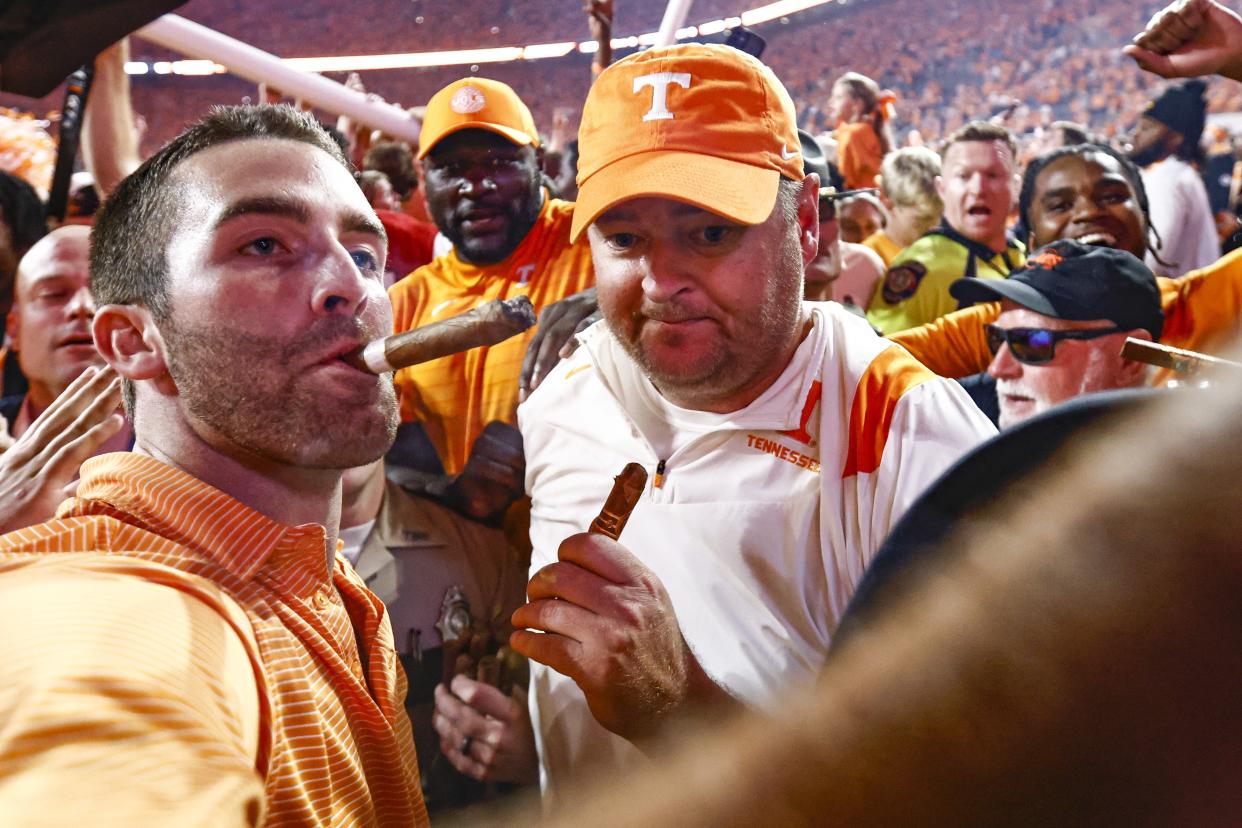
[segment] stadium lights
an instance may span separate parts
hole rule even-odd
[[[579,45],[575,42],[569,42],[523,46],[522,59],[531,60],[561,57],[571,52]]]
[[[746,11],[741,14],[741,21],[743,26],[752,26],[801,12],[817,6],[823,5],[829,0],[781,0],[757,8]]]
[[[522,59],[523,47],[497,47],[491,48],[414,53],[282,59],[286,65],[299,70],[318,73],[430,67],[503,62],[508,62]]]
[[[226,72],[226,67],[211,60],[180,60],[172,62],[171,70],[173,74],[193,76],[202,76]]]
[[[548,59],[562,57],[574,51],[584,54],[592,54],[598,50],[598,44],[593,41],[535,44],[524,46],[486,48],[413,53],[295,58],[282,59],[285,65],[307,72],[340,72],[434,67]],[[700,36],[710,36],[741,25],[753,26],[831,3],[835,0],[779,0],[743,12],[738,15],[677,29],[676,36],[679,40]],[[161,61],[149,65],[138,60],[125,63],[125,72],[130,75],[143,75],[148,73],[199,76],[227,72],[226,68],[210,60],[181,60],[173,62]],[[650,32],[611,40],[613,49],[629,49],[655,44],[658,32]]]

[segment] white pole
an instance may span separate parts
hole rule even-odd
[[[669,0],[654,46],[659,47],[668,46],[676,43],[676,31],[683,27],[688,15],[692,0]]]
[[[398,106],[371,100],[364,94],[317,74],[305,72],[288,67],[277,57],[179,16],[170,14],[160,17],[135,33],[154,43],[192,58],[211,60],[224,66],[231,72],[257,83],[265,83],[288,95],[335,114],[345,115],[357,122],[381,130],[389,135],[417,143],[420,123]]]

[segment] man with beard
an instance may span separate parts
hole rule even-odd
[[[1127,337],[1151,341],[1159,338],[1164,321],[1154,276],[1142,262],[1128,252],[1066,240],[1044,247],[1006,280],[960,280],[950,288],[953,295],[965,303],[1001,301],[1001,314],[986,330],[993,356],[987,372],[996,382],[1000,428],[1008,428],[1065,401],[1087,393],[1138,386],[1144,383],[1147,366],[1123,359],[1120,349]]]
[[[837,619],[875,549],[914,498],[954,460],[993,431],[957,385],[938,379],[837,304],[803,302],[803,270],[817,252],[819,176],[804,174],[792,100],[770,68],[728,46],[692,44],[648,50],[616,63],[598,77],[585,103],[580,132],[580,184],[571,233],[590,238],[604,319],[581,334],[582,345],[556,368],[519,410],[532,501],[530,602],[514,614],[513,648],[532,658],[531,698],[546,793],[555,795],[582,773],[634,765],[651,742],[697,712],[779,704],[790,684],[813,679],[824,662]],[[629,462],[641,463],[650,476],[620,541],[583,532],[605,501],[616,474]]]
[[[1220,257],[1220,243],[1203,179],[1192,163],[1202,159],[1199,144],[1205,121],[1206,103],[1203,97],[1206,86],[1202,80],[1190,80],[1169,87],[1146,108],[1134,132],[1130,156],[1143,171],[1144,184],[1151,197],[1151,223],[1159,240],[1158,250],[1148,253],[1148,266],[1162,275],[1176,278],[1209,265]]]
[[[1148,218],[1148,198],[1139,169],[1131,160],[1105,144],[1087,144],[1053,150],[1033,160],[1025,172],[1019,205],[1023,225],[1030,228],[1029,244],[1034,249],[1064,238],[1124,250],[1140,258],[1152,249],[1153,239]],[[1165,318],[1160,341],[1171,346],[1216,353],[1230,346],[1238,331],[1242,308],[1242,252],[1236,251],[1180,279],[1156,277]],[[1000,315],[1000,303],[989,302],[951,313],[934,322],[890,336],[932,370],[946,377],[963,377],[985,371],[993,358],[984,329]],[[1156,385],[1171,378],[1171,372],[1163,370],[1153,373],[1151,381]]]
[[[341,356],[392,329],[382,284],[385,250],[383,230],[354,182],[339,148],[314,120],[288,107],[221,108],[165,146],[115,189],[93,227],[91,258],[95,346],[124,382],[123,397],[135,431],[134,452],[100,456],[83,463],[77,495],[61,505],[55,519],[0,538],[1,764],[0,809],[8,821],[103,825],[426,824],[409,724],[401,703],[405,692],[384,607],[336,552],[342,470],[374,461],[390,446],[398,418],[391,380],[353,368]]]
[[[568,232],[574,205],[550,197],[542,186],[538,135],[529,110],[509,86],[496,81],[471,77],[453,83],[436,93],[428,103],[420,135],[419,156],[424,166],[426,195],[434,222],[453,245],[453,249],[390,288],[396,328],[401,331],[459,314],[492,300],[527,294],[537,312],[593,286],[590,250],[584,242],[571,243]],[[528,346],[534,341],[535,380],[554,363],[561,341],[547,335],[552,309],[535,329],[496,345],[438,359],[396,372],[395,382],[400,396],[402,420],[422,427],[448,475],[457,475],[464,510],[477,517],[491,516],[522,492],[520,449],[513,427]],[[594,307],[593,290],[573,300]]]
[[[1017,170],[1017,144],[1005,128],[982,122],[972,122],[951,134],[942,152],[942,169],[935,186],[944,206],[942,223],[915,242],[893,260],[883,281],[877,286],[868,306],[868,320],[883,333],[891,333],[933,321],[958,307],[947,290],[957,278],[1003,278],[1022,263],[1025,248],[1008,236],[1006,226],[1020,179]]]

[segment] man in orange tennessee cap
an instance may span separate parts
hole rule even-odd
[[[586,100],[580,134],[579,195],[571,233],[590,240],[603,319],[580,335],[582,343],[519,408],[532,506],[530,602],[514,614],[513,647],[532,658],[531,698],[546,792],[555,794],[581,771],[638,762],[645,744],[691,713],[774,704],[791,683],[813,679],[823,663],[835,624],[870,557],[907,506],[942,470],[994,430],[956,384],[937,378],[836,303],[803,303],[803,270],[817,251],[818,176],[804,176],[792,101],[778,79],[759,61],[727,46],[683,45],[639,53],[602,72]],[[645,466],[649,479],[619,543],[598,534],[582,534],[607,497],[615,475],[630,461]]]
[[[573,205],[550,197],[542,182],[538,133],[528,108],[506,83],[470,76],[446,86],[433,96],[426,107],[418,154],[425,171],[425,191],[432,219],[454,249],[393,285],[389,292],[398,332],[465,312],[491,300],[525,294],[542,314],[540,326],[499,345],[438,359],[396,373],[403,425],[395,463],[418,466],[402,448],[428,440],[436,456],[422,470],[445,472],[451,481],[445,496],[458,509],[478,519],[496,519],[523,490],[520,440],[513,426],[527,347],[535,350],[528,368],[546,370],[574,326],[562,332],[548,322],[561,314],[548,306],[594,286],[589,246],[569,240]],[[593,290],[572,301],[595,308]]]

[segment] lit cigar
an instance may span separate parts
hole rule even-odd
[[[1166,368],[1178,373],[1193,374],[1210,367],[1225,366],[1231,369],[1242,369],[1242,364],[1189,350],[1176,348],[1158,343],[1127,337],[1120,355],[1125,359]]]
[[[494,345],[526,330],[536,323],[536,315],[528,297],[521,295],[507,300],[495,300],[459,315],[418,327],[410,331],[373,341],[344,357],[352,366],[378,374],[387,373],[427,361],[479,347]]]
[[[604,535],[617,541],[623,529],[646,486],[647,474],[644,468],[637,463],[631,462],[626,465],[622,471],[615,479],[614,485],[600,513],[592,522],[588,531],[592,533]]]

